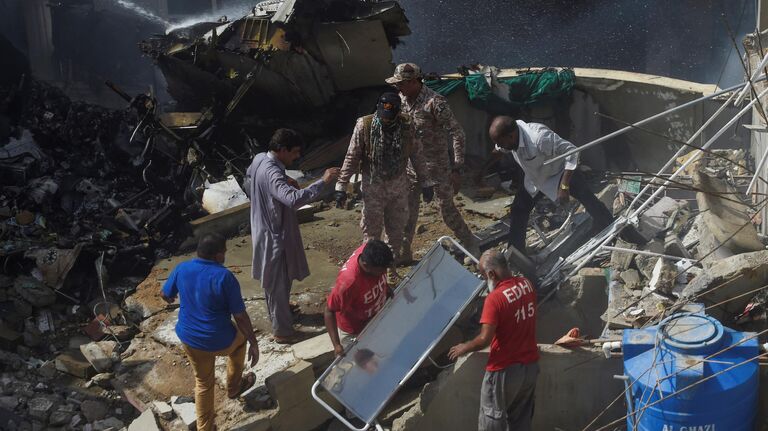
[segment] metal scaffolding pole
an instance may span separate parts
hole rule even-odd
[[[643,210],[660,194],[665,190],[667,185],[689,166],[697,157],[700,154],[711,146],[728,129],[740,119],[747,111],[751,110],[753,105],[768,92],[768,87],[758,94],[758,96],[752,100],[730,120],[713,136],[697,151],[697,155],[689,158],[665,181],[663,185],[658,188],[643,204],[628,217],[631,220],[636,217]]]
[[[684,109],[702,102],[733,91],[744,86],[744,82],[719,91],[685,103],[642,120],[599,138],[581,146],[546,161],[542,164],[548,165],[576,153],[580,152],[597,145],[607,140],[625,133],[628,131],[652,121],[663,117],[674,112]],[[761,75],[755,82],[761,81],[766,79],[766,75]]]
[[[633,222],[646,207],[652,203],[655,198],[665,191],[667,186],[697,158],[695,155],[687,160],[641,205],[629,215],[626,217],[621,217],[616,220],[604,236],[592,239],[589,243],[598,244],[591,250],[585,247],[579,250],[568,258],[566,263],[580,262],[569,274],[566,278],[575,274],[600,252],[611,240],[617,236],[626,225]],[[768,92],[768,88],[765,88],[756,98],[752,100],[730,120],[698,150],[693,150],[701,153],[707,149],[748,111],[752,108],[755,103]],[[674,161],[674,156],[670,161]]]
[[[691,145],[715,119],[727,108],[730,102],[736,94],[734,91],[729,97],[711,117],[687,140],[686,144]],[[663,175],[666,170],[673,165],[676,159],[683,154],[687,147],[688,146],[681,146],[678,150],[658,172],[657,175]],[[630,211],[643,195],[651,188],[651,184],[649,183],[638,193],[628,207]],[[744,83],[744,89],[748,88],[748,84]]]

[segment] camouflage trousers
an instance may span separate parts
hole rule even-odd
[[[360,224],[365,241],[372,239],[382,239],[382,231],[386,231],[387,241],[393,252],[396,261],[399,257],[406,224],[408,217],[408,177],[404,174],[392,180],[381,180],[370,183],[364,177],[361,189],[363,196],[363,209]]]
[[[473,236],[471,232],[454,202],[454,197],[453,186],[448,178],[441,178],[440,182],[434,186],[434,202],[439,208],[443,220],[447,227],[452,230],[456,238],[460,243],[466,247],[473,243]],[[405,228],[405,236],[403,240],[403,246],[410,250],[417,226],[421,196],[421,187],[419,183],[413,181],[409,181],[408,206],[408,219]]]

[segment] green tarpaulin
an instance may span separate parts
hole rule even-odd
[[[541,71],[531,72],[508,78],[500,78],[499,82],[509,85],[509,101],[504,100],[492,93],[484,74],[475,74],[466,76],[459,79],[437,80],[427,81],[426,84],[435,91],[443,95],[449,95],[461,86],[465,88],[471,103],[481,109],[492,111],[505,111],[511,109],[515,109],[561,98],[571,94],[575,81],[575,75],[572,69],[546,69]]]

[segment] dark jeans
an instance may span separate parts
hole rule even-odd
[[[513,246],[522,253],[526,253],[525,240],[530,214],[538,200],[545,195],[539,191],[533,198],[523,187],[516,195],[510,211],[510,234],[509,245]],[[612,212],[592,193],[580,171],[575,170],[570,181],[570,194],[583,205],[592,218],[593,231],[599,232],[613,222]]]

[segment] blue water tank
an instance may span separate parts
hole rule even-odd
[[[627,430],[635,431],[752,431],[757,409],[759,383],[758,362],[755,358],[758,354],[758,342],[753,333],[738,332],[722,326],[721,322],[702,313],[675,314],[665,319],[658,325],[644,329],[624,331],[623,340],[624,371],[629,383]],[[749,361],[706,381],[705,379],[744,361]],[[681,389],[697,384],[675,395]],[[735,346],[723,352],[728,346]]]

